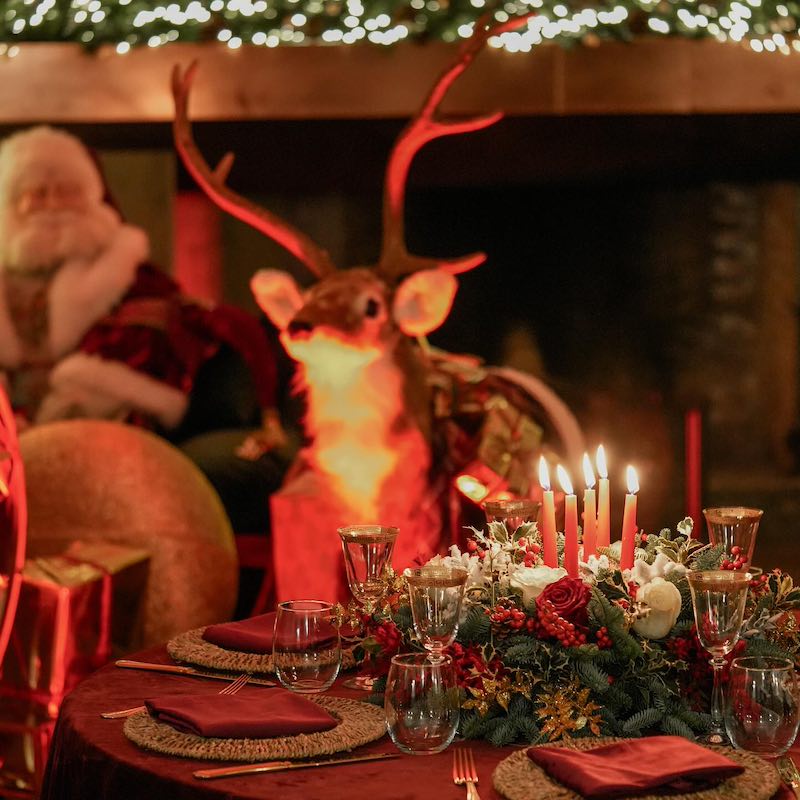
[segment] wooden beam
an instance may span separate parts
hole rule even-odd
[[[173,64],[199,59],[201,66],[192,100],[192,117],[199,120],[344,119],[407,117],[415,110],[428,87],[453,54],[453,46],[440,43],[421,45],[403,43],[390,48],[358,46],[325,46],[230,49],[219,44],[174,44],[154,49],[143,47],[121,56],[108,46],[88,55],[75,44],[23,44],[17,57],[0,60],[0,124],[134,122],[166,122],[173,116],[168,80]],[[767,113],[794,113],[800,111],[800,56],[752,52],[748,46],[676,39],[643,39],[632,44],[610,43],[567,51],[557,46],[542,46],[525,55],[488,49],[451,92],[444,110],[464,115],[499,107],[512,115]]]

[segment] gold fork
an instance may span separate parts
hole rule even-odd
[[[472,751],[468,748],[454,748],[453,773],[453,780],[456,785],[466,785],[466,793],[467,800],[481,800],[475,785],[479,782]]]
[[[249,673],[244,673],[225,686],[218,694],[223,695],[233,695],[246,685],[250,677]],[[117,711],[101,713],[101,717],[105,719],[114,719],[125,718],[141,711],[146,711],[145,705]]]

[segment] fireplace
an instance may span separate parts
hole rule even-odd
[[[451,256],[481,248],[490,254],[486,265],[462,278],[453,313],[432,342],[448,349],[474,352],[493,362],[506,360],[545,374],[580,417],[590,443],[606,441],[620,477],[627,460],[638,464],[647,494],[640,513],[645,528],[672,523],[684,513],[683,422],[686,409],[700,408],[704,423],[704,502],[750,502],[767,507],[761,551],[765,567],[778,560],[769,547],[778,546],[795,519],[795,423],[797,415],[797,165],[793,158],[800,125],[795,97],[772,77],[757,80],[739,95],[710,81],[702,92],[695,81],[691,103],[677,100],[682,84],[678,73],[643,91],[621,82],[615,106],[598,79],[591,81],[593,54],[564,55],[564,64],[583,64],[583,73],[566,68],[565,91],[546,106],[526,98],[506,121],[482,133],[435,142],[422,151],[412,170],[407,205],[408,244],[417,252]],[[231,108],[198,126],[198,138],[211,159],[232,148],[239,155],[231,179],[237,189],[265,203],[322,242],[340,263],[359,264],[373,260],[379,243],[381,181],[387,153],[402,123],[385,103],[373,118],[328,119],[304,106],[295,116],[286,104],[278,114],[310,118],[253,120],[259,97],[241,100],[243,121],[219,121]],[[131,113],[154,121],[89,123],[89,111],[61,120],[105,154],[126,212],[155,232],[159,261],[168,264],[173,237],[167,213],[175,186],[190,192],[193,187],[174,162],[163,102],[155,113],[142,105]],[[234,221],[218,218],[224,267],[221,290],[228,300],[253,308],[246,280],[260,266],[297,268],[287,254]],[[484,109],[494,95],[484,87],[477,95]],[[726,64],[739,58],[723,47]],[[634,61],[648,75],[640,50]],[[768,74],[778,62],[762,60]]]

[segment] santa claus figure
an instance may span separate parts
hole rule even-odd
[[[32,424],[72,417],[106,418],[137,423],[163,431],[174,431],[183,420],[198,370],[224,346],[234,350],[249,365],[258,400],[268,421],[273,419],[275,363],[260,324],[246,313],[230,307],[207,308],[184,297],[172,280],[148,263],[148,238],[142,230],[124,223],[110,200],[96,161],[79,140],[63,131],[41,126],[12,135],[0,144],[0,363],[15,411]]]

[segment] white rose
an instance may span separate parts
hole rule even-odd
[[[510,580],[511,587],[522,590],[522,599],[525,606],[539,596],[546,586],[559,580],[568,574],[564,568],[552,568],[545,566],[521,567],[515,570]]]
[[[638,590],[636,600],[650,607],[650,613],[645,617],[635,621],[633,627],[638,634],[649,639],[660,639],[667,635],[674,625],[679,615],[682,603],[681,594],[675,585],[660,577],[655,577],[647,584]]]

